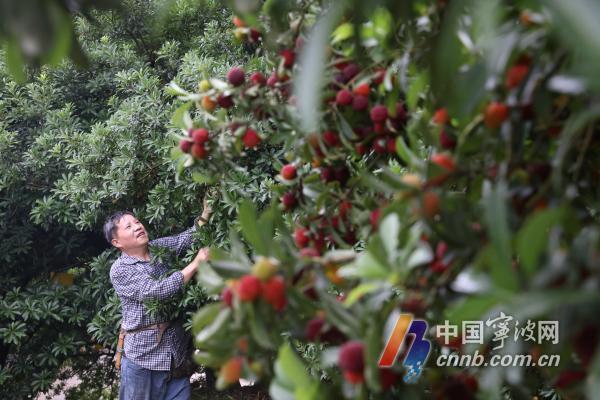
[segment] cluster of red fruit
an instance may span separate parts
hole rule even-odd
[[[328,103],[336,106],[338,110],[352,121],[353,129],[357,137],[350,140],[354,143],[355,151],[360,155],[366,154],[369,149],[379,155],[396,153],[396,137],[401,134],[408,117],[406,109],[402,102],[398,102],[395,106],[390,108],[382,104],[377,103],[378,97],[375,89],[383,82],[386,70],[382,68],[376,68],[373,73],[369,70],[362,71],[356,63],[341,61],[335,64],[338,71],[334,76],[334,81],[329,87],[335,91],[335,96],[328,99]],[[323,142],[330,148],[339,147],[341,143],[336,132],[325,131],[322,136]],[[311,144],[318,158],[322,158],[323,154],[312,142]]]
[[[252,273],[244,275],[238,280],[230,281],[228,286],[224,287],[221,296],[222,301],[229,307],[233,306],[234,296],[237,296],[240,302],[253,302],[261,298],[268,304],[270,304],[275,310],[280,311],[284,309],[287,303],[286,294],[286,284],[283,277],[275,274],[277,270],[277,262],[261,256],[254,265]]]
[[[194,158],[199,159],[203,159],[207,157],[208,153],[208,148],[209,134],[208,130],[203,128],[197,129],[189,129],[188,134],[189,138],[185,138],[180,140],[180,149],[185,153],[191,153]]]

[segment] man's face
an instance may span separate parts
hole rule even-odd
[[[144,226],[136,217],[126,214],[116,223],[117,229],[111,243],[122,251],[126,251],[132,249],[147,246],[148,240],[148,236]]]

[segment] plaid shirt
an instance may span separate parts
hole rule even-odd
[[[182,272],[177,271],[167,277],[159,278],[168,272],[169,268],[161,263],[142,260],[122,253],[120,257],[111,265],[110,278],[113,286],[121,301],[122,313],[122,328],[126,330],[134,330],[142,327],[167,321],[166,317],[156,316],[150,316],[143,302],[150,299],[166,299],[181,293],[184,285]],[[171,369],[172,358],[176,367],[182,363],[186,356],[188,348],[188,338],[180,323],[172,323],[164,333],[161,342],[157,343],[158,329],[151,329],[129,334],[125,336],[124,351],[127,358],[142,367],[152,370],[166,371]],[[196,229],[196,223],[193,227],[177,235],[157,239],[149,242],[151,246],[167,247],[176,251],[177,256],[192,245],[192,234]]]

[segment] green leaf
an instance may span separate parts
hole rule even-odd
[[[343,2],[334,2],[328,7],[326,12],[319,19],[310,32],[309,37],[300,54],[300,72],[294,82],[294,92],[298,100],[297,103],[301,125],[304,132],[314,132],[318,130],[318,121],[320,121],[320,111],[316,105],[321,104],[320,100],[323,82],[319,77],[325,76],[325,61],[329,40],[330,34],[343,9]]]
[[[57,7],[55,3],[51,2],[49,4],[49,13],[55,18],[56,22],[55,26],[56,28],[52,46],[48,51],[46,56],[43,61],[45,64],[58,65],[63,59],[69,55],[73,39],[73,28],[70,15]]]
[[[345,306],[350,307],[361,298],[365,295],[381,288],[381,283],[371,282],[373,283],[363,283],[352,289],[348,294],[344,302]]]
[[[176,111],[173,113],[171,122],[172,122],[174,126],[182,129],[187,130],[191,128],[186,121],[186,114],[193,103],[189,101],[178,107]]]
[[[506,205],[507,191],[505,182],[499,182],[496,187],[492,187],[490,182],[485,181],[484,185],[482,201],[484,210],[484,218],[487,230],[492,242],[493,250],[492,259],[493,277],[502,279],[494,282],[503,288],[514,291],[518,288],[518,283],[512,267],[511,234],[508,223],[508,211]]]
[[[293,391],[286,387],[277,379],[273,379],[269,387],[269,393],[270,397],[274,400],[297,400]]]
[[[425,92],[426,87],[428,83],[428,76],[426,72],[420,72],[412,81],[406,95],[406,102],[410,111],[415,111],[420,95]]]
[[[23,61],[22,55],[20,49],[15,41],[7,41],[5,48],[6,61],[9,73],[11,74],[13,78],[16,82],[20,83],[25,82],[26,76],[23,70]]]
[[[517,251],[524,270],[528,276],[532,276],[538,266],[537,263],[541,254],[547,245],[550,228],[556,224],[561,220],[563,214],[563,210],[559,208],[552,208],[535,213],[529,217],[517,235]]]
[[[287,343],[281,346],[278,353],[278,360],[286,374],[295,386],[308,386],[311,384],[311,380],[306,371],[306,366],[298,357]]]
[[[223,308],[221,304],[217,303],[221,308],[216,316],[209,325],[203,328],[196,334],[195,339],[198,343],[206,342],[215,337],[219,336],[221,331],[226,328],[230,324],[231,310],[230,308]]]
[[[359,331],[359,322],[353,314],[349,310],[345,308],[343,304],[329,294],[325,293],[320,293],[319,295],[323,307],[326,312],[327,318],[331,322],[346,335],[350,337],[356,337]]]
[[[564,43],[576,56],[576,62],[574,63],[576,70],[587,77],[589,82],[596,90],[600,90],[600,78],[598,78],[598,72],[600,69],[600,43],[597,38],[600,37],[600,24],[597,23],[600,19],[600,3],[595,0],[572,0],[567,2],[559,0],[548,0],[543,3],[551,13],[553,21],[552,26]]]
[[[193,171],[192,176],[193,181],[202,184],[211,184],[215,183],[215,178],[210,176],[204,175],[197,171]]]
[[[387,254],[387,259],[392,261],[396,258],[400,229],[400,221],[398,215],[395,213],[391,213],[385,217],[381,224],[379,228],[379,235],[381,238],[384,247]]]
[[[424,162],[415,155],[408,146],[404,140],[403,136],[399,136],[396,141],[396,150],[399,157],[410,166],[414,168],[423,168]]]
[[[476,320],[481,317],[489,310],[506,298],[498,294],[485,294],[487,295],[467,297],[449,306],[449,307],[446,311],[446,316],[451,323],[458,324],[465,320]]]
[[[250,272],[250,267],[239,262],[228,260],[218,260],[220,261],[212,260],[211,264],[214,270],[220,274],[226,277],[239,277],[246,274]]]
[[[331,43],[334,44],[347,39],[354,35],[354,28],[353,24],[349,22],[345,22],[337,27],[332,34],[332,39]]]
[[[201,285],[206,289],[208,293],[218,293],[224,285],[224,282],[220,275],[216,273],[209,263],[203,262],[198,269],[196,276],[196,278]]]
[[[255,207],[250,200],[244,200],[241,204],[239,210],[238,219],[244,236],[251,244],[255,249],[258,254],[265,255],[269,255],[268,246],[264,241],[263,235],[261,233],[262,227],[259,225]]]
[[[251,306],[249,306],[248,311],[248,319],[250,323],[250,327],[252,336],[257,343],[262,347],[266,349],[274,349],[274,344],[265,324],[265,322],[260,313],[255,312],[254,308]]]
[[[198,332],[204,328],[212,322],[223,308],[223,305],[220,303],[214,303],[203,306],[194,316],[193,319],[193,327],[195,332]]]
[[[338,274],[343,277],[370,279],[387,279],[390,273],[387,267],[383,265],[369,252],[365,251],[358,256],[355,262],[342,267],[338,270]]]

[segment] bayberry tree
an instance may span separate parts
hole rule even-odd
[[[218,386],[224,387],[242,377],[268,382],[272,398],[357,398],[406,396],[448,398],[555,396],[587,393],[591,398],[598,387],[597,324],[594,318],[598,304],[598,222],[597,217],[599,82],[596,69],[599,65],[595,18],[600,17],[600,7],[591,1],[494,2],[414,0],[406,2],[232,1],[238,15],[233,20],[235,37],[257,46],[267,65],[236,65],[226,73],[206,78],[195,91],[174,80],[168,91],[183,101],[172,119],[179,130],[174,160],[191,171],[196,182],[219,186],[259,151],[270,151],[274,156],[270,206],[262,209],[248,200],[236,213],[242,236],[232,229],[230,249],[212,248],[212,261],[201,268],[198,279],[211,294],[221,293],[221,302],[203,307],[193,319],[198,362],[220,369]],[[502,351],[528,354],[536,360],[544,352],[563,355],[559,367],[495,368],[451,368],[428,363],[416,384],[402,367],[378,368],[378,360],[398,313],[409,313],[430,322],[431,360],[440,354],[496,353],[494,338],[485,337],[481,344],[463,345],[461,336],[437,342],[435,326],[471,320],[488,320],[500,311],[523,323],[550,319],[561,322],[559,343],[516,341]]]

